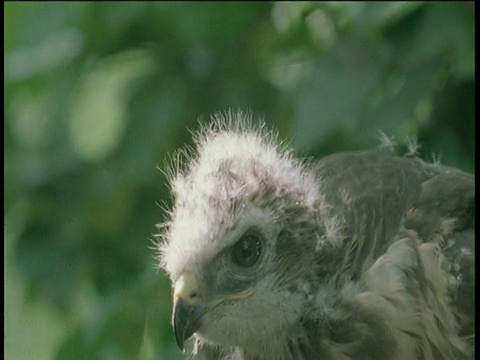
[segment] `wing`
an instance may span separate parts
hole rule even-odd
[[[336,153],[323,159],[317,165],[326,199],[335,213],[343,218],[344,239],[337,274],[341,281],[361,284],[361,289],[353,294],[349,306],[360,307],[365,314],[373,313],[383,322],[389,322],[387,328],[397,344],[415,344],[411,350],[412,357],[420,351],[427,358],[443,359],[458,358],[470,352],[473,346],[474,324],[474,176],[455,169],[428,164],[416,159],[399,157],[379,152]],[[366,347],[358,345],[355,350],[348,350],[344,343],[340,354],[355,354],[362,349],[368,352]]]

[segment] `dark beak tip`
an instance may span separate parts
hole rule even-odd
[[[175,303],[174,306],[172,322],[176,342],[180,350],[184,353],[185,351],[185,341],[190,338],[199,327],[200,324],[199,319],[199,313],[203,309],[193,306],[189,306],[183,299],[179,298]]]
[[[178,321],[178,317],[175,316],[172,322],[174,335],[176,343],[179,349],[183,352],[185,352],[184,342],[185,338],[185,328],[183,322]]]
[[[186,352],[185,351],[184,342],[184,334],[179,334],[177,330],[177,327],[174,326],[174,333],[177,346],[178,346],[182,353]]]

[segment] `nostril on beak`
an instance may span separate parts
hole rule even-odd
[[[201,295],[199,289],[198,279],[197,279],[196,275],[189,271],[185,271],[179,277],[175,284],[174,291],[174,296],[181,298],[190,305],[198,305],[201,301]]]

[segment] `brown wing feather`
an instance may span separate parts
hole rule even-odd
[[[386,153],[374,152],[337,153],[321,160],[317,165],[326,199],[344,219],[343,268],[337,270],[347,279],[370,281],[373,291],[370,295],[378,293],[382,299],[389,298],[394,304],[396,293],[392,287],[398,282],[398,286],[411,292],[412,297],[419,300],[417,305],[422,312],[424,333],[410,336],[420,338],[419,343],[426,358],[449,358],[470,352],[468,346],[456,335],[473,338],[470,345],[473,345],[474,327],[474,176],[451,168],[427,164],[417,159],[397,157]],[[406,236],[415,241],[409,242],[419,263],[414,273],[408,273],[409,263],[405,252],[400,252],[391,245]],[[388,313],[388,307],[384,307],[386,319],[395,312]],[[368,310],[368,301],[358,299]],[[396,279],[388,279],[388,270]],[[403,326],[398,318],[398,329]]]

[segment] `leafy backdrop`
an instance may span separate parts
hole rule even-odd
[[[337,151],[376,147],[379,129],[396,138],[404,152],[403,139],[418,138],[421,156],[430,161],[440,155],[443,163],[474,172],[474,2],[439,3],[403,2],[352,3],[276,2],[218,3],[148,2],[34,3],[8,2],[4,4],[4,94],[5,326],[5,354],[7,359],[179,359],[169,322],[171,309],[170,286],[162,271],[156,270],[150,241],[156,232],[155,225],[165,219],[160,204],[171,202],[163,175],[156,166],[163,167],[171,151],[191,141],[189,132],[215,112],[231,108],[251,109],[256,119],[264,118],[269,125],[277,127],[301,156],[320,156]]]

